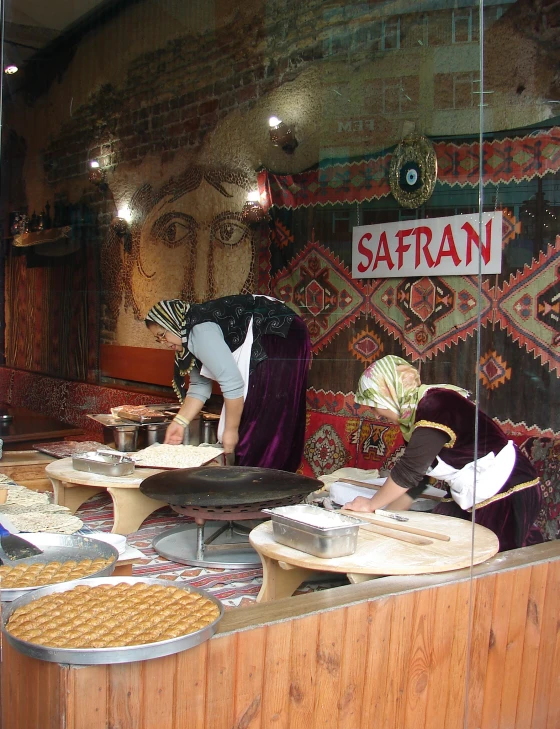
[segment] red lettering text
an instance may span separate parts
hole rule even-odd
[[[359,241],[358,244],[358,252],[362,255],[367,259],[367,263],[360,262],[357,266],[357,270],[361,273],[363,273],[367,271],[371,264],[373,259],[373,252],[365,245],[364,241],[370,241],[372,237],[372,233],[365,233]]]
[[[439,251],[435,262],[436,266],[440,264],[443,257],[451,257],[456,267],[460,264],[461,260],[456,249],[452,231],[452,226],[449,224],[445,226],[443,233]],[[446,246],[446,241],[447,243],[447,249]]]
[[[391,270],[394,268],[394,264],[391,258],[386,232],[384,231],[381,235],[379,240],[377,254],[373,266],[373,270],[377,269],[378,264],[382,262],[386,262],[388,268]]]
[[[406,245],[404,243],[404,239],[411,235],[413,233],[413,229],[408,229],[406,230],[401,230],[396,233],[398,240],[396,251],[398,255],[398,269],[402,268],[403,264],[404,253],[409,250],[411,246],[410,244]]]
[[[415,249],[416,253],[415,258],[415,267],[418,268],[421,263],[421,252],[423,254],[427,264],[431,269],[435,264],[428,248],[432,238],[432,230],[426,226],[418,226],[414,231],[416,242]],[[423,245],[421,243],[421,237],[425,235],[425,241]]]
[[[486,232],[486,243],[481,248],[479,235],[471,224],[467,222],[461,227],[467,233],[466,252],[466,264],[468,265],[472,260],[472,244],[474,243],[481,251],[482,258],[485,264],[488,264],[490,260],[491,250],[492,219],[485,224]]]

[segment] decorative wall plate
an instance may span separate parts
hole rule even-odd
[[[392,194],[400,205],[406,208],[417,208],[430,198],[435,186],[437,175],[437,158],[432,144],[426,137],[418,135],[406,137],[397,147],[390,162],[389,181]]]

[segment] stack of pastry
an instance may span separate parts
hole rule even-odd
[[[179,637],[203,629],[219,617],[220,611],[214,602],[200,594],[169,586],[139,582],[135,583],[102,584],[97,586],[81,585],[67,591],[45,596],[16,609],[9,619],[6,629],[13,637],[40,645],[59,648],[96,648],[119,647],[147,644]]]
[[[94,574],[102,570],[113,562],[113,558],[84,559],[79,561],[71,560],[63,562],[39,562],[0,566],[0,588],[4,589],[36,587],[78,579]]]

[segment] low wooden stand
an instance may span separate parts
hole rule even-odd
[[[52,491],[52,487],[51,482],[45,473],[45,467],[56,459],[40,452],[31,450],[25,451],[4,451],[0,463],[0,473],[5,475],[12,479],[15,483],[37,491]]]

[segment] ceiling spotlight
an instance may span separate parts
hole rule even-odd
[[[271,116],[269,119],[269,128],[270,138],[273,145],[281,147],[283,151],[288,154],[292,154],[298,146],[297,140],[291,127],[286,124],[276,116]]]
[[[14,64],[9,64],[11,65],[7,65],[4,69],[4,72],[9,75],[12,75],[18,72],[18,67]]]

